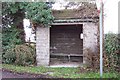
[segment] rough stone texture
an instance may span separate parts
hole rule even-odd
[[[84,55],[83,59],[83,63],[86,64],[87,64],[87,60],[86,55],[87,54],[86,51],[87,50],[89,49],[91,52],[89,53],[93,52],[91,53],[98,53],[98,26],[93,23],[84,23],[83,26],[83,57]]]
[[[68,19],[74,18],[78,19],[78,18],[82,19],[86,19],[87,18],[88,19],[93,18],[91,19],[96,18],[98,18],[99,15],[98,14],[97,7],[95,3],[84,2],[86,3],[82,3],[80,7],[79,5],[79,8],[75,9],[70,9],[56,10],[52,10],[52,13],[56,20],[57,19],[65,19],[70,18]]]
[[[49,37],[50,34],[49,33],[49,28],[47,27],[37,27],[36,34],[37,38],[36,36],[36,54],[37,66],[48,66],[49,64],[49,57],[50,59],[49,50],[49,43],[50,45],[49,40],[50,42]]]
[[[40,66],[48,66],[50,62],[50,35],[53,35],[51,34],[50,34],[50,30],[49,28],[37,27],[36,34],[37,38],[36,39],[36,55],[37,65]],[[99,35],[99,32],[98,25],[94,24],[96,23],[91,23],[87,22],[89,23],[83,23],[83,63],[86,64],[87,64],[87,60],[86,55],[87,54],[86,51],[88,48],[91,52],[92,50],[92,53],[96,53],[97,55],[98,51],[98,47],[99,37],[98,39]],[[62,38],[62,36],[56,36],[57,38],[59,38],[57,37]],[[60,32],[58,31],[56,31],[56,34]],[[64,28],[67,26],[62,27]],[[59,51],[56,52],[60,53]],[[60,29],[55,29],[58,30]],[[54,43],[56,42],[51,42]],[[59,44],[61,43],[60,41]],[[54,45],[53,43],[52,45]]]

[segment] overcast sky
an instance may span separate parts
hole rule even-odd
[[[105,3],[104,9],[105,13],[104,24],[104,29],[105,33],[108,33],[110,31],[116,33],[118,33],[118,3],[120,0],[103,0],[105,1],[104,5]]]

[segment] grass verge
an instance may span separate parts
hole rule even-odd
[[[80,68],[58,68],[44,67],[39,67],[35,66],[31,67],[25,66],[27,67],[21,66],[19,66],[7,64],[3,64],[2,67],[3,68],[14,71],[15,72],[19,72],[24,73],[25,72],[29,73],[42,74],[47,74],[54,77],[63,78],[100,78],[100,77],[99,73],[93,72],[82,72],[81,74]],[[103,73],[103,78],[118,78],[119,80],[120,76],[117,72],[110,72],[108,73]]]

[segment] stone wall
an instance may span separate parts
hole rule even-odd
[[[48,66],[50,61],[50,28],[46,27],[47,28],[41,27],[37,27],[36,34],[37,38],[36,36],[36,54],[37,66]],[[96,53],[97,55],[98,51],[98,45],[99,39],[98,41],[99,37],[98,39],[99,35],[98,37],[99,33],[97,32],[99,32],[98,25],[97,25],[93,23],[83,23],[83,63],[86,64],[87,64],[87,60],[86,55],[87,54],[86,51],[88,49],[94,53]]]
[[[47,27],[37,27],[36,34],[36,54],[37,66],[48,66],[49,64],[49,57],[50,59],[49,48],[50,42],[49,37],[50,33],[49,35],[49,28]]]
[[[96,54],[98,53],[98,31],[99,33],[98,29],[99,30],[97,25],[93,23],[84,23],[83,26],[83,57],[84,55],[83,59],[83,63],[86,64],[87,64],[87,55],[86,57],[87,53],[87,50],[90,50],[88,52],[91,54],[97,53]]]

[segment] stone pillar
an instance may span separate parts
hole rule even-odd
[[[40,27],[38,26],[36,30],[36,56],[37,66],[48,66],[49,64],[50,54],[49,49],[50,43],[49,40],[50,42],[49,38],[50,32],[49,31],[49,27]]]
[[[97,25],[94,24],[96,23],[84,23],[83,26],[83,63],[86,64],[87,64],[87,56],[91,56],[87,54],[90,53],[92,54],[93,53],[98,53],[98,41],[99,37],[98,39],[99,33],[99,31],[97,30],[99,30]],[[89,63],[88,62],[88,64],[89,64]]]

